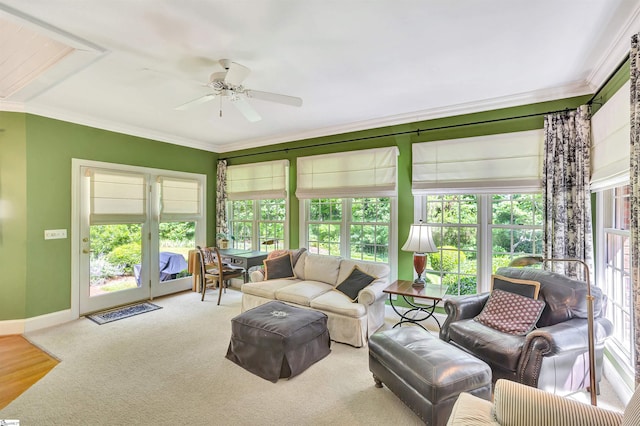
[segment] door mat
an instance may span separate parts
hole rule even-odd
[[[86,317],[100,325],[133,316],[162,308],[154,304],[146,302],[142,302],[134,305],[131,305],[92,314]]]

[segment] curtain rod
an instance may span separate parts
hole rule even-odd
[[[489,124],[502,121],[513,120],[536,117],[538,116],[568,111],[566,108],[558,110],[542,112],[510,117],[506,117],[488,120],[465,123],[461,123],[444,126],[395,132],[378,135],[347,139],[289,148],[281,148],[253,153],[243,154],[235,156],[220,158],[220,160],[224,160],[240,158],[281,152],[334,145],[336,144],[349,143],[388,137],[405,135],[414,133],[418,135],[422,132],[428,132],[475,125]]]
[[[627,62],[631,55],[627,54],[612,73],[608,77],[600,86],[587,103],[590,105],[594,103],[596,98],[598,97],[604,88],[617,74],[623,67]],[[601,105],[603,103],[595,102]]]
[[[465,123],[461,123],[438,127],[395,132],[378,135],[347,139],[288,148],[281,148],[253,153],[243,154],[235,156],[220,158],[222,160],[233,159],[282,152],[287,152],[294,150],[328,146],[339,144],[356,142],[388,137],[399,136],[416,133],[418,135],[422,132],[428,132],[468,126],[488,124],[504,121],[528,118],[568,111],[566,108],[559,110],[528,114],[518,116],[508,117]],[[629,58],[628,53],[626,56],[600,87],[586,103],[588,105],[593,104],[603,89],[623,67]]]

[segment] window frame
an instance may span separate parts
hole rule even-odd
[[[607,235],[618,235],[630,238],[630,230],[619,229],[615,227],[615,202],[614,189],[626,186],[628,182],[624,184],[616,184],[603,187],[596,192],[596,226],[595,233],[596,237],[595,248],[596,253],[595,260],[595,267],[596,285],[608,296],[607,316],[610,320],[616,315],[611,310],[618,306],[618,302],[612,302],[615,295],[611,295],[607,284]],[[613,321],[614,333],[605,343],[605,348],[617,365],[623,372],[623,379],[632,380],[634,375],[635,355],[633,348],[634,325],[632,312],[629,312],[631,320],[629,334],[630,342],[617,342],[616,329],[616,322]],[[633,305],[632,300],[629,300],[629,311]],[[629,347],[630,351],[624,349],[625,344]],[[633,383],[628,383],[631,390]],[[625,309],[621,306],[620,311]],[[628,270],[627,274],[632,273]]]
[[[236,248],[255,251],[271,251],[275,249],[288,249],[289,245],[289,202],[288,198],[253,199],[235,200],[228,200],[226,204],[227,212],[227,225],[231,236],[233,236],[234,223],[240,222],[245,223],[251,223],[251,247],[242,246],[238,248],[238,242],[232,238],[231,243],[231,248]],[[283,231],[282,247],[276,244],[263,246],[260,234],[260,223],[282,223]],[[262,220],[260,215],[262,203],[268,200],[283,200],[285,209],[285,217],[284,221],[266,220]],[[233,202],[252,202],[252,220],[233,220]]]
[[[397,197],[379,196],[368,195],[361,197],[326,197],[326,199],[338,199],[342,200],[342,216],[340,222],[332,221],[331,223],[340,223],[340,254],[331,253],[331,255],[338,255],[347,259],[351,259],[351,252],[350,247],[351,243],[350,234],[351,224],[365,225],[370,222],[355,222],[351,220],[351,211],[354,198],[388,198],[390,203],[390,214],[388,244],[388,264],[390,268],[390,282],[397,280],[397,244],[393,244],[397,239]],[[321,223],[330,223],[325,221],[310,221],[311,199],[302,199],[300,202],[300,224],[299,228],[300,236],[300,246],[309,248],[309,237],[308,230],[310,224]],[[359,259],[352,259],[357,261],[367,261]]]
[[[525,229],[538,229],[542,231],[543,227],[542,222],[539,226],[533,225],[497,224],[493,224],[493,196],[502,193],[477,193],[465,192],[465,195],[473,195],[476,197],[477,209],[477,224],[454,224],[446,223],[447,227],[467,228],[472,227],[476,229],[477,249],[477,275],[476,290],[477,294],[490,291],[491,285],[491,276],[493,273],[493,265],[492,261],[493,257],[492,243],[493,229],[510,229],[514,230]],[[415,222],[422,219],[426,225],[439,226],[438,224],[428,222],[427,217],[427,196],[440,195],[445,196],[462,194],[458,191],[454,192],[444,192],[421,195],[416,195],[415,200],[414,216]],[[519,190],[515,189],[507,195],[514,195],[541,194],[541,191],[533,191],[528,188]],[[513,257],[513,252],[509,255]]]

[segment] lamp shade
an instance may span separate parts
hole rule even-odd
[[[420,221],[420,223],[411,225],[408,239],[401,250],[420,253],[436,252],[437,250],[432,237],[431,228]]]

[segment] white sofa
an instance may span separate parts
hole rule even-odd
[[[389,265],[357,261],[334,256],[311,254],[304,251],[295,264],[294,271],[297,278],[265,280],[262,271],[252,271],[251,282],[242,285],[242,312],[248,310],[273,300],[277,300],[290,304],[323,312],[328,316],[328,329],[332,340],[358,347],[366,346],[369,336],[384,324],[386,294],[382,292],[389,284]],[[334,288],[348,277],[356,265],[362,271],[377,278],[369,285],[360,291],[356,302],[352,302],[347,296]]]

